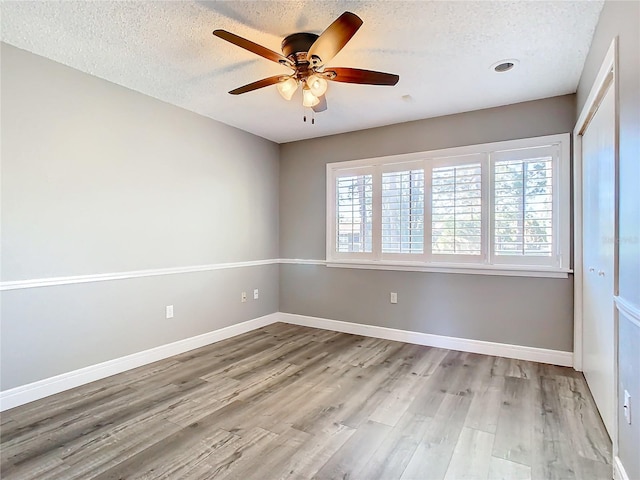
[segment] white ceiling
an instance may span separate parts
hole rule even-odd
[[[136,1],[132,2],[90,1],[2,1],[1,24],[2,41],[277,142],[285,142],[514,103],[575,92],[603,1],[330,1]],[[320,33],[344,11],[353,11],[363,19],[364,25],[329,65],[370,69],[399,74],[401,79],[395,87],[354,85],[331,82],[327,94],[328,110],[315,115],[315,126],[304,122],[300,91],[289,103],[280,97],[274,85],[235,97],[227,91],[262,78],[291,71],[213,36],[213,29],[225,29],[279,52],[282,37],[300,31]],[[490,67],[500,59],[519,59],[517,68],[507,73],[497,74]]]

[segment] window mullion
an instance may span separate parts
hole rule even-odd
[[[380,260],[382,257],[382,167],[378,165],[372,168],[373,182],[372,186],[373,190],[372,209],[372,255],[375,260]]]
[[[481,180],[482,195],[481,218],[481,251],[484,264],[490,264],[492,260],[492,252],[494,237],[494,231],[492,223],[492,215],[494,198],[494,194],[492,186],[494,179],[494,172],[491,163],[491,158],[490,153],[486,153],[482,161]]]
[[[522,200],[521,204],[522,212],[521,210],[522,236],[522,247],[521,254],[524,258],[526,251],[526,215],[527,197],[526,190],[528,166],[529,161],[524,161],[522,164]]]
[[[563,218],[563,211],[562,204],[566,205],[568,211],[570,203],[569,194],[569,189],[563,189],[559,186],[564,183],[569,184],[568,178],[565,183],[563,173],[563,169],[560,162],[562,158],[559,145],[556,145],[553,151],[552,170],[552,213],[553,219],[552,224],[553,240],[553,251],[555,255],[555,267],[562,267],[564,263],[562,256],[568,256],[570,252],[563,252],[563,246],[569,243],[568,238],[565,243],[563,224],[569,225],[569,218]],[[569,162],[568,157],[563,161]]]
[[[423,255],[424,261],[428,262],[432,261],[432,169],[433,167],[429,161],[425,160],[423,164],[424,172],[424,244]]]

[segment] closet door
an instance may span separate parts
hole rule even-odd
[[[615,103],[613,88],[609,87],[592,119],[584,132],[582,140],[583,194],[583,371],[609,435],[613,436],[614,421],[615,363],[614,285],[615,267],[615,206],[616,179],[615,158]]]

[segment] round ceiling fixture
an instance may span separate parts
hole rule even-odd
[[[516,59],[508,59],[506,60],[502,60],[492,65],[491,69],[498,73],[503,73],[512,70],[520,62]]]

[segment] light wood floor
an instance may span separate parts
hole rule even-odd
[[[1,417],[2,479],[261,479],[477,479],[611,479],[611,445],[582,376],[572,369],[420,346],[282,324],[277,324],[7,411]]]

